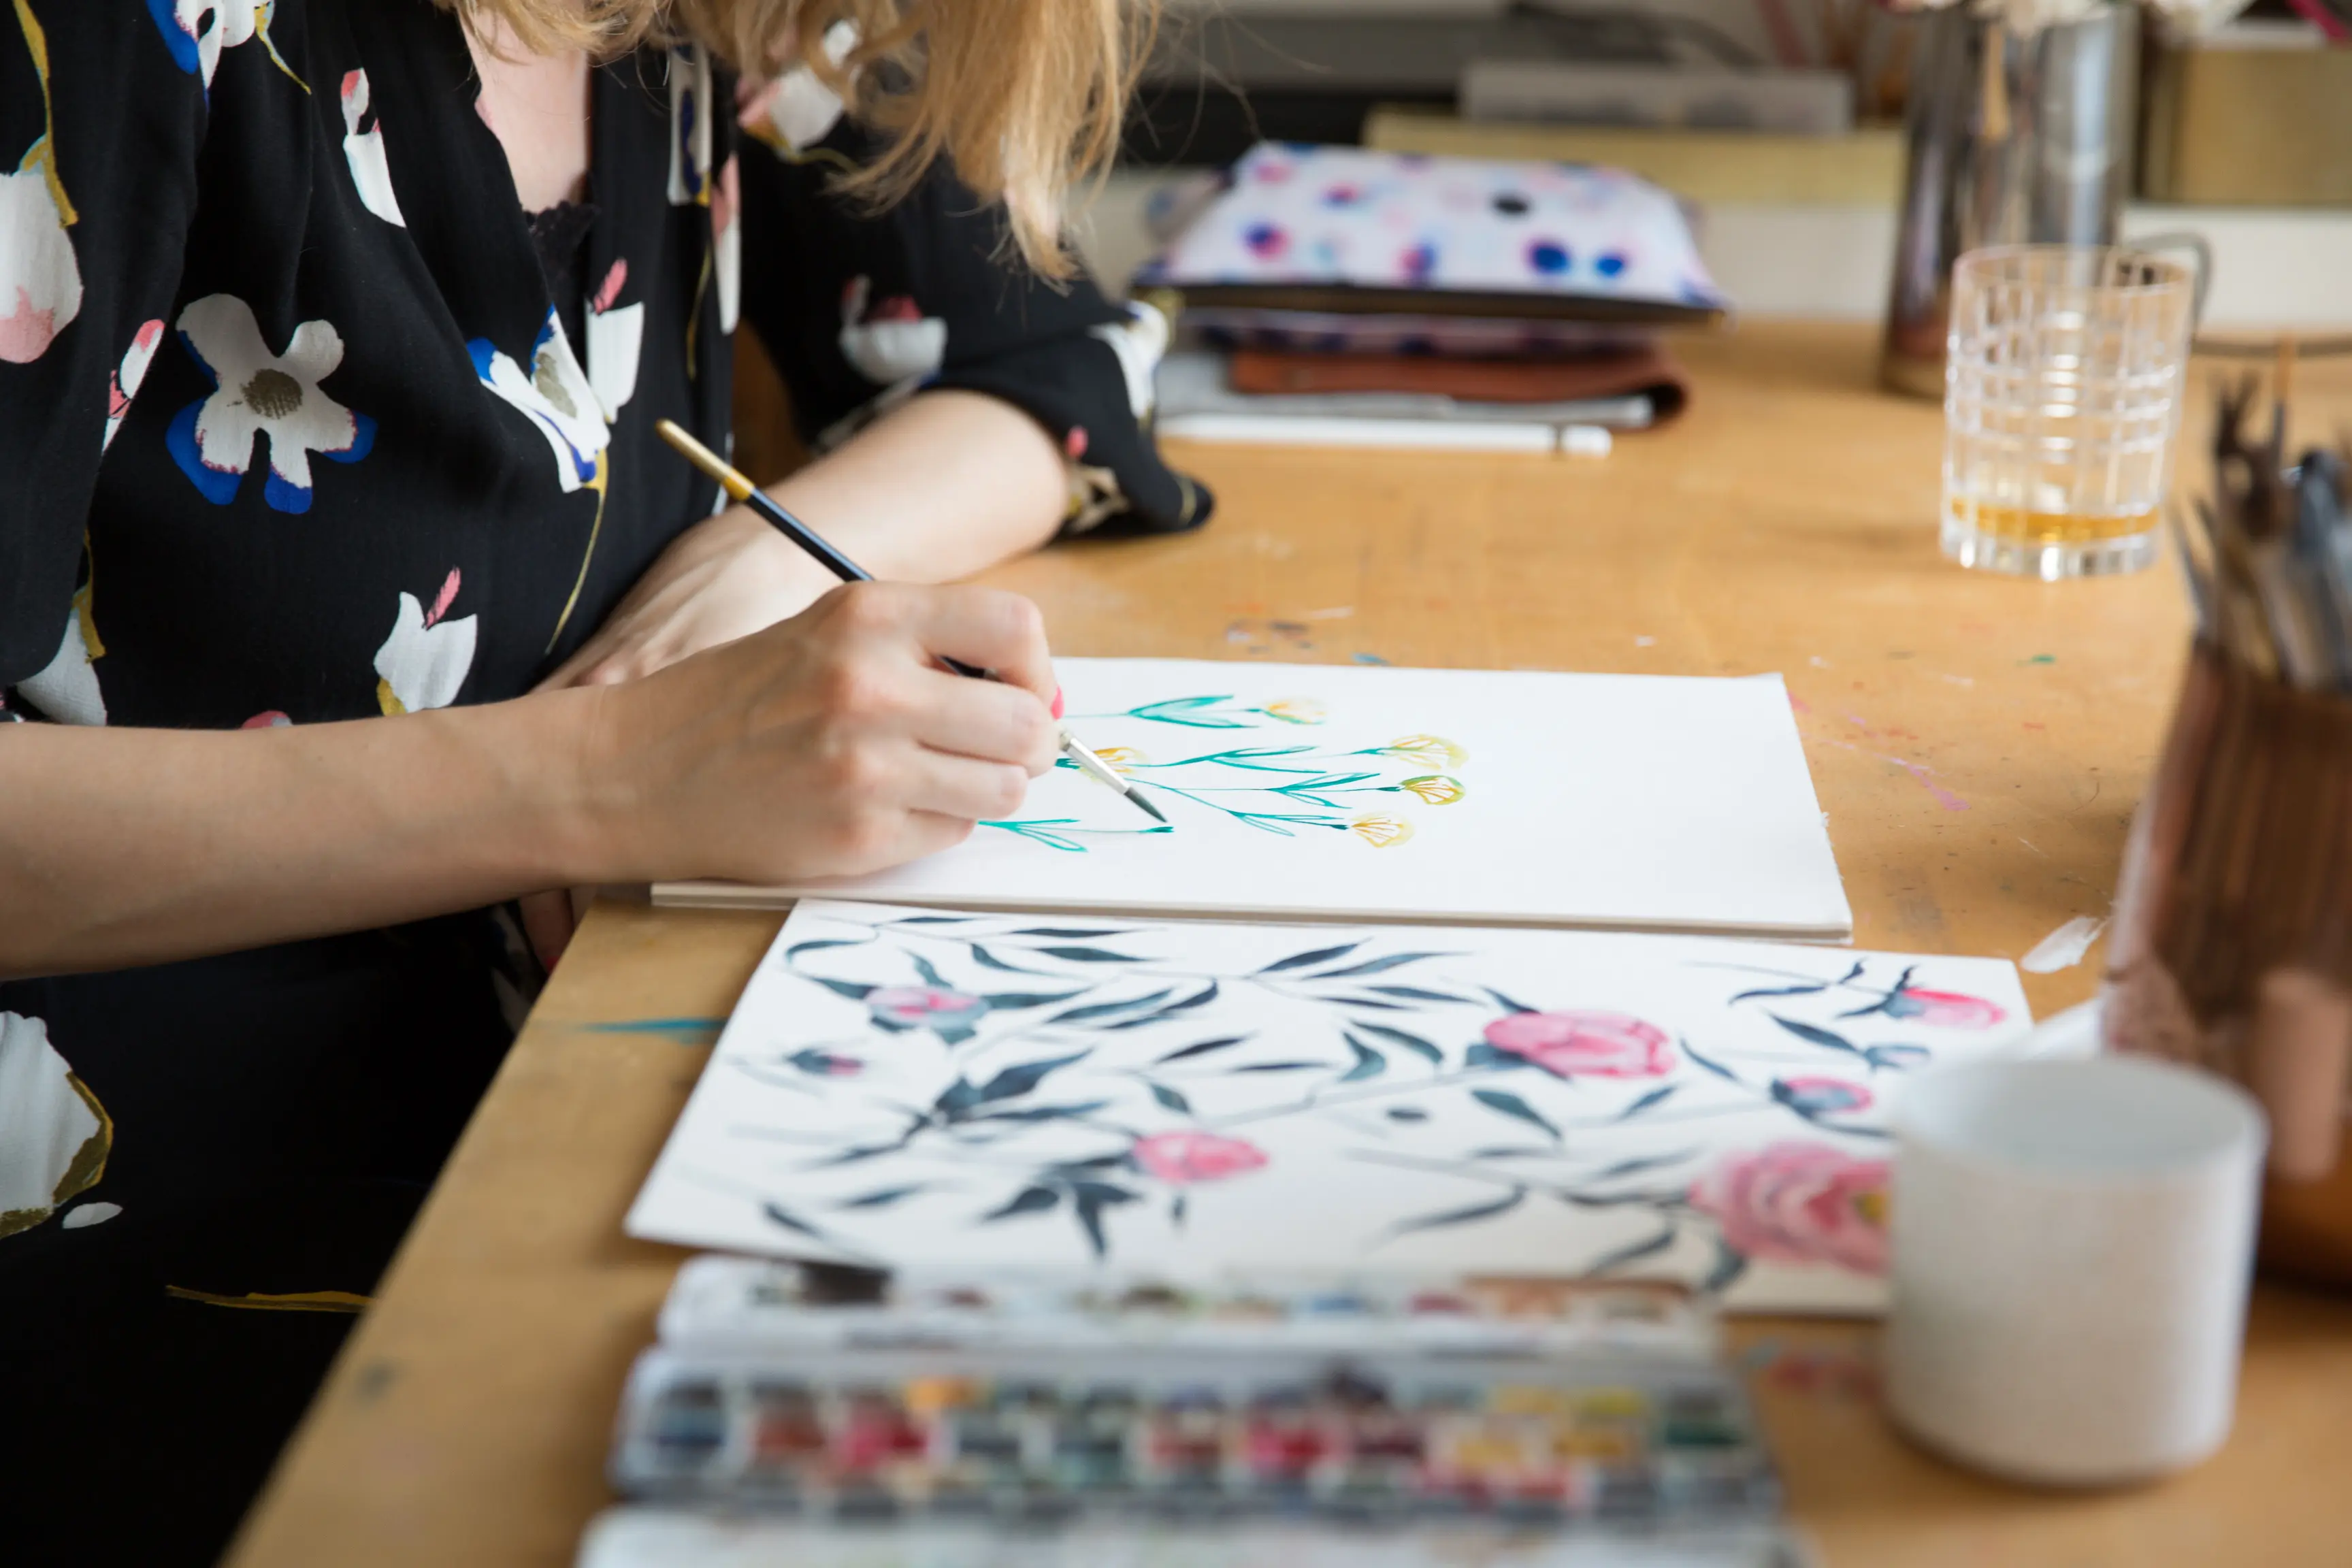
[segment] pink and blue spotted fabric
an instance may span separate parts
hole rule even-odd
[[[1276,286],[1528,295],[1556,302],[1580,298],[1713,312],[1727,306],[1705,268],[1680,205],[1669,193],[1628,173],[1601,166],[1401,154],[1354,148],[1261,143],[1232,168],[1224,191],[1137,279],[1138,283],[1195,289],[1221,286]]]

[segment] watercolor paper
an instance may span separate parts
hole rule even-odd
[[[1244,1274],[1525,1273],[1664,1279],[1725,1288],[1732,1303],[1758,1309],[1873,1310],[1883,1305],[1887,1110],[1910,1076],[1931,1064],[2020,1051],[2031,1017],[2011,963],[1697,938],[1493,929],[1097,921],[804,900],[753,977],[626,1224],[645,1239],[921,1270],[1055,1271],[1199,1280]]]
[[[1777,676],[1714,679],[1073,658],[1058,662],[1072,731],[1142,785],[1173,825],[1165,829],[1065,763],[1034,784],[1022,810],[945,853],[879,875],[766,889],[713,882],[659,886],[657,902],[775,905],[806,894],[950,906],[1287,919],[1354,919],[1544,924],[1837,939],[1851,935],[1851,918],[1784,689]]]

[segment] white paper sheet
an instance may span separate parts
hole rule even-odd
[[[1792,1310],[1874,1310],[1884,1298],[1885,1111],[1911,1074],[1934,1062],[2020,1050],[2031,1016],[2007,961],[1864,953],[1717,939],[1498,929],[1132,921],[969,913],[807,900],[797,908],[755,974],[626,1223],[629,1234],[659,1241],[929,1269],[1094,1271],[1181,1279],[1272,1272],[1623,1274],[1728,1286],[1735,1305]]]
[[[1162,831],[1124,800],[1065,764],[1037,781],[1017,816],[982,827],[958,848],[877,876],[755,890],[721,883],[663,884],[655,898],[667,903],[778,903],[798,895],[858,897],[954,907],[1541,924],[1836,938],[1851,935],[1851,917],[1785,692],[1778,676],[1714,679],[1072,658],[1058,662],[1072,731],[1139,782],[1174,826]]]

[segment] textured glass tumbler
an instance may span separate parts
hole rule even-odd
[[[2014,246],[1971,251],[1955,262],[1946,367],[1946,444],[1942,480],[1941,536],[1944,552],[1967,566],[2054,579],[2137,570],[2153,560],[2179,423],[2194,312],[2192,274],[2187,267],[2139,252],[2105,247]]]

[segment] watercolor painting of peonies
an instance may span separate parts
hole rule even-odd
[[[1677,1279],[1754,1310],[1870,1311],[1885,1305],[1888,1111],[1909,1076],[1934,1064],[2020,1050],[2032,1019],[2007,961],[1882,954],[1699,938],[1472,928],[1318,927],[1071,919],[808,900],[797,906],[751,982],[626,1223],[642,1238],[879,1266],[971,1271],[1084,1270],[1126,1279],[1199,1279],[1242,1271],[1330,1276],[1503,1272]]]
[[[1777,676],[1723,679],[1071,658],[1056,661],[1071,731],[1143,791],[1168,818],[1157,824],[1065,763],[1034,783],[1023,807],[941,854],[870,877],[765,889],[711,882],[657,884],[655,900],[677,905],[773,907],[807,895],[954,907],[1197,917],[1527,924],[1834,939],[1851,936],[1851,918],[1785,689]]]

